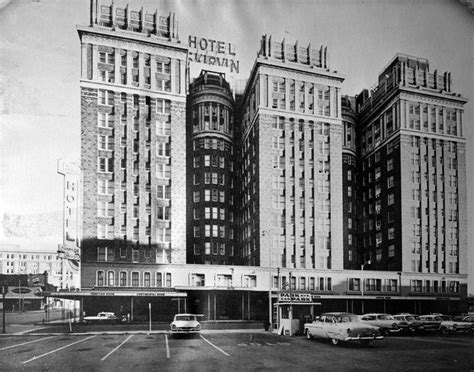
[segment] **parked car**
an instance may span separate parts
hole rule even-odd
[[[464,316],[458,321],[466,322],[470,324],[471,326],[471,332],[474,332],[474,315],[466,315],[468,316]]]
[[[392,316],[396,320],[406,322],[406,327],[401,327],[403,330],[412,333],[419,333],[424,332],[425,328],[425,322],[421,320],[418,316],[412,314],[406,313],[402,313],[404,314],[397,314]]]
[[[109,323],[116,322],[119,320],[113,312],[100,312],[95,316],[87,316],[83,318],[84,323]]]
[[[194,314],[176,314],[173,320],[170,325],[170,332],[173,334],[198,334],[201,330],[201,326],[198,320],[198,316]]]
[[[332,344],[336,345],[341,341],[358,341],[363,345],[368,345],[370,341],[383,339],[383,337],[380,333],[379,327],[369,325],[369,324],[362,323],[357,315],[349,313],[335,312],[331,313],[325,313],[311,323],[304,323],[304,331],[308,339],[315,337],[330,339]]]
[[[423,330],[424,332],[428,332],[439,331],[440,330],[441,322],[442,321],[435,320],[423,319],[418,315],[411,315],[414,317],[419,321],[421,321],[423,324]]]
[[[383,313],[368,313],[370,314],[365,314],[361,316],[361,320],[371,325],[379,327],[382,334],[386,335],[398,333],[403,329],[401,328],[407,328],[408,324],[407,321],[395,320],[392,315]]]
[[[421,319],[435,321],[440,321],[440,330],[444,336],[453,333],[467,332],[471,331],[471,324],[466,322],[454,321],[451,316],[443,315],[436,315],[430,314],[432,315],[426,315],[420,316]]]

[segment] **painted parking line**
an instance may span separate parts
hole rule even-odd
[[[25,364],[43,357],[51,354],[69,347],[74,345],[85,341],[92,338],[97,337],[97,335],[93,335],[81,340],[75,342],[64,346],[60,348],[56,349],[46,353],[39,356],[36,356],[28,360],[22,362],[22,364]]]
[[[117,350],[123,345],[130,339],[134,336],[132,335],[131,335],[126,339],[119,345],[111,351],[100,360],[103,361],[106,359],[113,353]]]
[[[211,342],[201,335],[200,336],[201,338],[216,349],[222,353],[227,356],[229,356],[231,355],[227,353],[223,350],[217,346],[215,345]]]
[[[166,356],[169,360],[170,356],[170,352],[168,338],[167,334],[163,335],[165,336],[166,354]]]
[[[17,347],[33,343],[48,339],[52,338],[55,336],[51,336],[47,337],[31,341],[18,344],[9,346],[8,347],[0,348],[0,351],[6,350]]]

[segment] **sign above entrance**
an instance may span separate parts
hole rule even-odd
[[[228,42],[189,35],[188,39],[189,53],[188,61],[191,62],[202,63],[226,69],[229,69],[230,73],[238,74],[240,66],[239,60],[236,59],[236,46]]]
[[[312,303],[316,298],[317,300],[318,296],[310,294],[311,293],[292,293],[290,297],[290,293],[280,293],[279,296],[279,302],[283,302],[302,303]]]

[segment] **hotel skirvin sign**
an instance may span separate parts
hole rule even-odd
[[[189,62],[203,63],[209,65],[221,67],[229,69],[231,73],[239,74],[239,60],[236,59],[236,52],[235,45],[228,42],[190,35],[188,38],[189,54]]]

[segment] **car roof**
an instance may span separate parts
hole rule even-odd
[[[322,313],[321,316],[338,316],[342,315],[355,316],[355,314],[346,312],[329,312],[325,313]]]

